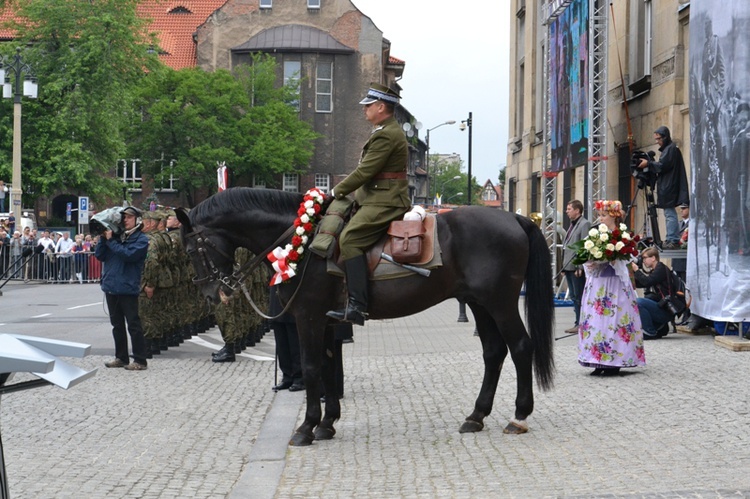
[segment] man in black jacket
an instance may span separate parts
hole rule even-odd
[[[666,222],[666,236],[662,249],[678,249],[680,235],[677,214],[675,207],[682,204],[689,204],[689,189],[683,157],[677,145],[672,141],[669,129],[665,126],[660,126],[654,133],[654,139],[659,146],[660,156],[659,161],[651,161],[643,159],[637,167],[643,169],[649,167],[657,174],[657,190],[658,200],[656,206],[664,210]]]

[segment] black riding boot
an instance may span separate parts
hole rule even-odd
[[[345,309],[327,312],[327,316],[336,320],[347,322],[363,326],[367,316],[368,296],[368,268],[366,255],[361,255],[345,261],[346,278],[348,291],[348,300]]]
[[[216,363],[229,362],[235,362],[235,354],[234,350],[235,346],[234,343],[226,343],[222,349],[214,356],[213,355],[212,361]]]

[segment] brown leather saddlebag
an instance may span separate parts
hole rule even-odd
[[[394,260],[400,263],[415,263],[420,261],[422,250],[423,239],[425,235],[424,223],[420,220],[414,220],[406,221],[402,220],[392,221],[388,233],[391,238],[391,249]]]

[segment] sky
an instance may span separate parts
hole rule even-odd
[[[400,82],[402,103],[423,127],[419,135],[425,141],[425,131],[449,120],[455,120],[456,124],[443,126],[430,132],[430,155],[460,153],[465,172],[468,165],[468,131],[459,131],[459,124],[472,113],[472,174],[481,185],[489,178],[496,185],[500,169],[506,162],[509,120],[509,91],[510,9],[504,0],[352,0],[355,6],[373,21],[391,43],[391,55],[406,62],[404,72]]]

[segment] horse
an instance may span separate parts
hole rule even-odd
[[[447,299],[456,298],[466,303],[473,313],[483,351],[484,377],[473,410],[458,429],[461,433],[481,431],[491,410],[502,367],[509,351],[516,369],[517,387],[515,414],[503,431],[509,435],[528,432],[527,418],[533,411],[533,372],[540,388],[545,391],[552,387],[554,374],[553,345],[554,302],[550,252],[541,230],[527,217],[487,207],[467,206],[437,215],[437,230],[443,265],[433,269],[428,278],[417,274],[396,279],[370,281],[368,315],[369,320],[399,318],[420,312]],[[275,190],[235,187],[215,194],[188,211],[181,208],[176,211],[181,227],[182,241],[195,269],[195,282],[208,300],[215,302],[231,296],[237,286],[237,275],[233,275],[232,263],[235,247],[243,246],[258,256],[257,263],[277,246],[295,220],[303,195]],[[305,419],[290,439],[291,446],[307,446],[318,440],[329,440],[336,434],[334,423],[342,416],[339,400],[334,396],[325,396],[325,415],[321,413],[320,379],[326,394],[336,393],[334,376],[335,354],[333,333],[325,312],[343,306],[346,295],[343,278],[328,274],[326,260],[306,251],[298,265],[297,275],[278,286],[282,303],[290,303],[289,311],[295,318],[299,334],[306,399]],[[519,312],[518,301],[525,281],[525,305],[528,333]]]

